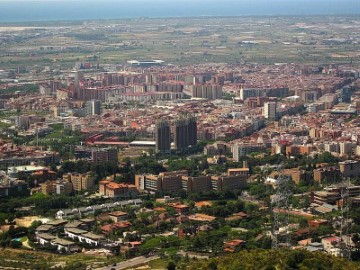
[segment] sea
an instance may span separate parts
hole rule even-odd
[[[0,23],[8,22],[12,23],[25,22],[47,21],[112,19],[131,18],[154,18],[177,17],[220,16],[244,16],[277,15],[293,16],[298,15],[319,15],[323,14],[336,15],[360,15],[360,0],[10,0],[0,0]]]

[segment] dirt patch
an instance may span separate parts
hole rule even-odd
[[[29,227],[35,221],[42,221],[40,222],[45,223],[50,220],[45,218],[44,218],[40,216],[24,216],[26,217],[18,218],[17,218],[14,220],[18,226],[25,227]]]

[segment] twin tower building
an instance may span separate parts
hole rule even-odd
[[[171,143],[172,139],[171,134],[171,129],[173,126],[173,137],[174,145],[173,149],[180,151],[186,149],[191,146],[195,146],[197,143],[197,122],[195,117],[183,117],[171,123],[167,121],[162,120],[156,123],[156,152],[170,152],[171,148]]]

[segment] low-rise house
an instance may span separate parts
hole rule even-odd
[[[45,224],[38,226],[35,231],[35,234],[44,233],[49,233],[54,231],[54,230],[53,226]]]
[[[67,220],[55,220],[48,222],[44,225],[49,225],[53,227],[54,230],[59,231],[64,229],[65,224],[69,223],[68,222]]]
[[[332,249],[336,247],[340,241],[340,238],[335,236],[330,237],[324,238],[321,241],[321,242],[323,245],[325,251],[329,253],[332,253],[333,251]]]
[[[298,237],[305,237],[311,234],[315,229],[316,228],[307,227],[309,228],[301,228],[296,231],[295,232],[295,236]]]
[[[210,207],[212,206],[212,202],[208,201],[199,201],[201,202],[197,202],[196,201],[195,206],[197,209],[201,209],[203,207]]]
[[[204,214],[197,213],[193,215],[189,215],[188,218],[189,220],[205,222],[210,222],[216,219],[216,217]]]
[[[323,251],[324,249],[323,245],[322,243],[314,242],[315,243],[310,243],[306,248],[306,250],[310,252]]]
[[[77,228],[79,227],[84,223],[78,220],[73,220],[75,221],[70,221],[70,222],[66,224],[64,228],[66,229],[69,228]]]
[[[115,226],[112,225],[114,224],[107,224],[100,227],[102,233],[106,235],[117,229],[117,227]]]
[[[126,221],[121,221],[116,223],[110,224],[108,224],[101,226],[101,230],[103,234],[108,234],[115,230],[122,228],[122,229],[130,227],[132,224],[130,222]]]
[[[96,217],[97,221],[105,221],[109,222],[112,221],[112,220],[109,215],[108,213],[105,213],[101,214]]]
[[[89,232],[82,235],[82,239],[80,242],[84,242],[82,240],[84,240],[87,244],[92,245],[99,246],[105,239],[105,237],[101,235],[94,234],[94,233]]]
[[[312,238],[309,238],[305,239],[298,241],[298,245],[301,246],[307,246],[312,243]]]
[[[116,223],[117,222],[126,220],[128,218],[128,214],[126,212],[120,211],[114,211],[116,212],[112,212],[108,213],[109,216],[111,220],[112,220]]]
[[[189,211],[189,206],[182,204],[177,203],[171,204],[173,203],[169,204],[167,204],[171,207],[175,209],[177,213],[181,215],[184,214],[188,213]]]
[[[236,213],[229,217],[225,218],[226,221],[232,221],[239,220],[247,218],[247,214],[243,212],[238,212],[240,213]]]
[[[105,238],[105,237],[101,235],[97,235],[78,228],[66,228],[64,231],[65,235],[70,238],[78,241],[82,243],[88,243],[86,244],[97,246],[101,244],[102,240],[106,239]]]
[[[74,252],[79,251],[79,247],[74,242],[63,239],[57,238],[51,241],[51,245],[56,246],[58,251],[63,251],[63,250],[67,252]]]
[[[315,219],[313,220],[308,220],[308,224],[310,227],[314,227],[316,228],[320,226],[325,225],[329,222],[328,221],[323,219]]]
[[[156,212],[162,213],[160,212],[166,212],[166,209],[162,207],[155,207],[153,210]]]
[[[64,232],[66,236],[72,239],[76,239],[81,242],[82,234],[84,234],[88,232],[86,231],[81,229],[75,228],[66,228],[65,230],[64,228]]]
[[[228,241],[224,243],[224,251],[226,252],[230,252],[232,253],[239,250],[241,246],[242,246],[247,242],[245,241],[240,239],[236,239],[234,240]]]
[[[41,245],[45,245],[51,243],[51,241],[57,238],[56,236],[46,233],[38,233],[36,236],[37,242]]]

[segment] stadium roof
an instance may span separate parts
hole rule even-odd
[[[131,60],[126,62],[129,64],[134,65],[160,65],[165,63],[165,61],[159,60]]]

